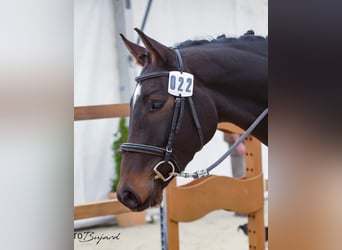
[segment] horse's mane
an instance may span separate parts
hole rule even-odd
[[[228,45],[234,47],[240,47],[240,45],[247,45],[257,44],[254,42],[262,42],[266,44],[267,47],[268,37],[268,36],[264,37],[255,35],[254,31],[252,30],[248,30],[245,34],[239,37],[227,37],[223,34],[219,36],[215,39],[211,39],[191,40],[187,40],[176,45],[175,47],[182,48],[192,47],[196,46],[207,45],[216,45],[220,46]]]
[[[252,30],[248,30],[245,34],[237,38],[238,37],[226,37],[225,33],[219,36],[215,39],[211,39],[191,40],[187,40],[176,45],[176,47],[182,48],[187,47],[196,46],[206,44],[226,43],[232,43],[242,41],[264,41],[268,39],[269,38],[255,35],[254,31]]]

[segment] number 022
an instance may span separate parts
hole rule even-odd
[[[185,73],[181,73],[183,74],[175,74],[177,75],[172,74],[170,75],[169,82],[169,93],[176,96],[182,95],[180,96],[190,96],[192,95],[193,87],[193,77],[191,74]]]

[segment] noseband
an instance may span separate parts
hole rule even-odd
[[[123,143],[121,146],[121,152],[133,152],[149,154],[156,155],[164,157],[164,159],[156,164],[153,169],[156,175],[154,179],[160,179],[166,182],[176,175],[181,172],[181,168],[179,163],[176,159],[172,153],[173,149],[173,143],[176,135],[179,131],[181,126],[184,112],[184,103],[186,99],[188,100],[190,107],[191,112],[195,125],[197,129],[200,141],[200,149],[202,148],[204,143],[204,139],[202,129],[197,112],[195,105],[191,96],[185,97],[179,96],[175,98],[174,112],[172,118],[171,129],[169,135],[167,144],[165,148],[158,147],[144,144],[130,143]],[[141,82],[145,80],[161,77],[169,77],[169,71],[162,71],[158,72],[154,72],[138,76],[134,79],[138,82]],[[174,51],[175,51],[178,64],[178,71],[182,74],[184,70],[184,66],[182,58],[180,52],[177,47]],[[163,174],[160,168],[167,166],[171,167]]]

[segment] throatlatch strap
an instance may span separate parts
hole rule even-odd
[[[196,110],[192,97],[188,97],[188,100],[190,105],[192,116],[194,120],[196,127],[197,128],[200,140],[200,148],[201,150],[204,144],[204,138],[202,129],[201,124],[199,120],[198,114],[197,114]]]

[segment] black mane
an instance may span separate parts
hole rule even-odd
[[[254,31],[252,30],[248,30],[245,34],[239,37],[227,37],[223,34],[219,36],[215,39],[211,39],[191,40],[187,40],[176,45],[175,47],[182,48],[204,45],[224,45],[228,44],[234,47],[238,48],[242,44],[247,45],[245,44],[249,44],[252,42],[261,42],[267,46],[268,38],[268,36],[264,37],[255,35]]]

